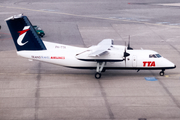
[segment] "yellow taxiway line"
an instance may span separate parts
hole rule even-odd
[[[65,15],[69,16],[80,17],[88,18],[97,19],[107,20],[118,21],[130,22],[144,24],[156,26],[170,27],[173,28],[180,28],[180,26],[175,26],[167,25],[152,23],[145,22],[139,21],[128,20],[124,20],[120,19],[112,18],[99,17],[93,16],[81,15],[68,13],[53,11],[38,10],[33,9],[18,7],[3,6],[0,5],[0,7],[2,7],[12,9],[17,9],[30,11],[37,12],[41,12],[55,14]]]

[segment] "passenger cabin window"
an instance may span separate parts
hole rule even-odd
[[[160,58],[162,56],[159,54],[151,54],[150,53],[149,58]]]

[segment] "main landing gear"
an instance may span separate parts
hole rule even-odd
[[[104,66],[106,62],[97,62],[97,66],[95,76],[96,79],[100,79],[101,77],[101,73],[103,70]]]
[[[161,69],[163,70],[159,73],[160,76],[164,76],[164,73],[165,69]]]

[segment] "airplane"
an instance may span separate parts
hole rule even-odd
[[[63,66],[65,67],[81,69],[95,69],[96,71],[95,76],[96,80],[101,78],[101,73],[109,69],[131,69],[139,71],[140,70],[161,70],[159,74],[160,76],[164,76],[164,71],[167,69],[172,69],[177,68],[175,64],[163,57],[158,53],[152,50],[135,50],[131,48],[128,42],[128,46],[118,45],[113,45],[113,39],[105,39],[96,45],[88,48],[78,47],[67,45],[43,41],[41,39],[38,35],[28,18],[28,17],[22,14],[18,14],[20,15],[15,15],[6,19],[6,22],[12,37],[17,50],[17,55],[27,58],[31,60],[35,60],[54,64]]]

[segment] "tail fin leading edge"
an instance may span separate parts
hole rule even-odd
[[[21,13],[20,15],[9,17],[11,18],[6,19],[6,22],[10,31],[12,37],[15,45],[17,49],[17,51],[28,50],[46,50],[46,48],[43,42],[39,37],[32,25],[27,17],[28,16],[23,16]]]

